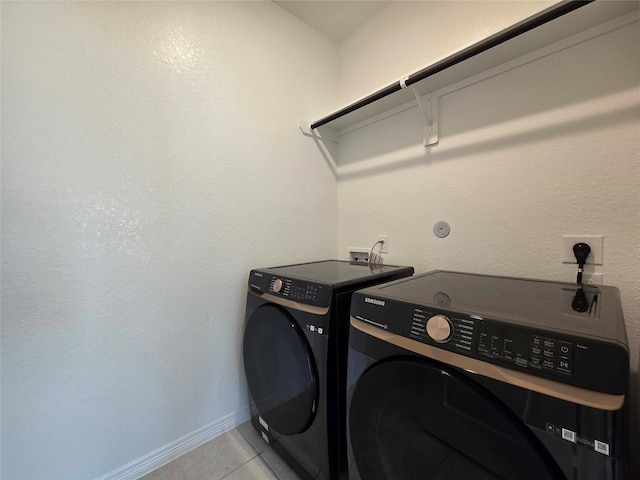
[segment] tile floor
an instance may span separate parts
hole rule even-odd
[[[140,480],[291,480],[300,480],[298,476],[290,469],[252,427],[249,421],[236,428],[187,453],[170,463],[141,478]]]

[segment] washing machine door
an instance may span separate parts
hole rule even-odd
[[[261,417],[268,427],[284,435],[292,435],[304,432],[314,420],[318,402],[318,375],[312,351],[303,331],[293,317],[284,308],[268,304],[260,307],[248,318],[245,329],[243,351],[245,371],[250,393]]]
[[[520,480],[566,479],[560,469],[530,430],[492,394],[457,370],[429,360],[413,359],[398,359],[374,365],[362,375],[355,386],[349,408],[349,438],[352,456],[350,460],[350,479],[377,480],[427,480],[487,480],[491,479]]]

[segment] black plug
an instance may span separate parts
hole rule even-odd
[[[572,308],[576,311],[582,313],[586,312],[589,308],[589,303],[585,293],[581,285],[577,290],[575,295],[572,301]]]
[[[582,285],[582,275],[585,263],[591,251],[591,249],[589,245],[583,242],[574,244],[573,249],[574,255],[577,261],[578,265],[577,283]]]

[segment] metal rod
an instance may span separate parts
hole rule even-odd
[[[405,81],[407,86],[422,80],[486,51],[548,22],[573,11],[594,1],[595,0],[573,0],[566,1],[542,11],[537,14],[522,21],[477,43],[457,52],[446,58],[409,76]]]
[[[566,0],[558,4],[548,8],[512,26],[474,44],[409,76],[405,81],[406,87],[453,66],[544,24],[584,6],[595,0]],[[399,81],[371,94],[311,124],[310,128],[315,129],[353,112],[402,89]]]
[[[326,117],[325,117],[310,125],[310,129],[315,129],[332,121],[337,119],[374,102],[402,89],[399,82],[398,82],[377,91],[370,95],[361,99]]]

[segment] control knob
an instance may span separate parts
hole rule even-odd
[[[281,291],[283,285],[283,281],[280,279],[275,279],[275,280],[272,287],[273,291],[277,293]]]
[[[445,315],[434,315],[427,321],[426,328],[427,332],[431,339],[439,343],[445,343],[451,339],[453,327],[450,320]]]

